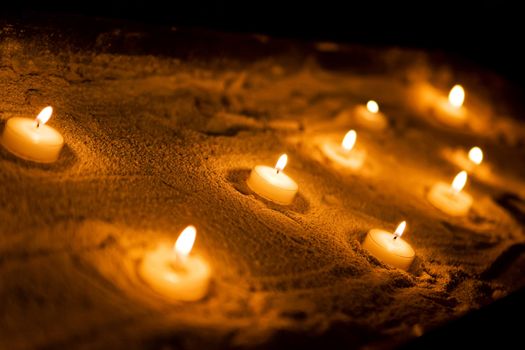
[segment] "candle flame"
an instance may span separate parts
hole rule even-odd
[[[460,85],[455,85],[450,91],[448,98],[451,105],[457,108],[461,107],[463,105],[465,97],[465,93],[464,88]]]
[[[185,228],[181,233],[178,238],[174,246],[174,250],[177,255],[183,258],[187,257],[191,251],[193,247],[195,241],[196,235],[196,228],[191,225]]]
[[[397,237],[401,237],[405,230],[406,226],[406,221],[402,221],[397,227],[394,233],[395,236]]]
[[[356,142],[357,135],[355,130],[349,130],[344,137],[342,142],[342,146],[344,150],[348,151],[352,150]]]
[[[369,112],[374,114],[378,113],[379,110],[379,106],[377,102],[373,100],[369,100],[366,105],[367,109]]]
[[[477,165],[481,164],[481,163],[483,159],[483,154],[482,150],[478,147],[472,147],[469,152],[468,155],[469,159],[474,163]]]
[[[277,171],[278,172],[282,171],[285,167],[287,163],[288,159],[288,158],[287,154],[282,154],[279,158],[275,166],[275,168]]]
[[[462,172],[458,173],[452,182],[451,187],[454,191],[455,193],[459,193],[464,187],[466,183],[467,179],[467,172],[465,171],[460,171]]]
[[[53,112],[53,108],[51,106],[47,106],[40,112],[36,118],[37,126],[42,125],[44,125],[50,118]]]

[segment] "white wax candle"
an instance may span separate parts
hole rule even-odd
[[[406,226],[406,222],[404,221],[399,225],[394,233],[379,229],[373,229],[369,231],[363,243],[362,247],[368,251],[378,259],[385,263],[404,270],[409,270],[415,256],[415,253],[410,244],[403,240],[401,236]]]
[[[173,248],[166,245],[160,245],[156,250],[146,253],[141,263],[139,272],[141,276],[148,285],[157,292],[170,299],[181,301],[195,301],[201,299],[206,296],[210,280],[211,270],[209,266],[203,258],[193,255],[189,255],[195,240],[196,232],[194,226],[188,226],[180,235],[175,245]]]
[[[483,154],[482,150],[478,147],[472,147],[467,154],[464,149],[459,149],[452,151],[446,151],[445,156],[449,161],[457,166],[461,169],[465,170],[476,177],[480,179],[485,181],[489,180],[491,176],[491,172],[490,165],[483,162]]]
[[[51,163],[57,160],[64,143],[62,135],[53,128],[45,124],[51,116],[52,112],[52,107],[46,107],[40,113],[35,120],[27,118],[14,117],[9,119],[6,123],[1,140],[2,145],[9,151],[19,157],[31,161],[43,163]]]
[[[356,106],[354,113],[354,121],[359,125],[366,128],[373,130],[382,130],[386,128],[388,124],[388,121],[385,115],[379,110],[379,106],[376,101],[371,100],[365,105],[360,105]]]
[[[264,198],[283,205],[287,205],[292,203],[298,190],[298,186],[295,181],[288,176],[282,171],[286,165],[287,161],[287,154],[282,154],[274,168],[271,167],[259,165],[253,168],[247,181],[247,185],[257,194]]]
[[[467,179],[467,175],[466,171],[461,171],[454,179],[451,185],[441,182],[434,185],[429,192],[427,197],[431,204],[443,212],[451,216],[463,216],[467,215],[472,205],[473,199],[468,193],[462,192],[462,190],[466,183]]]
[[[331,141],[325,141],[320,146],[321,150],[326,157],[330,160],[345,168],[358,169],[361,167],[364,161],[366,154],[365,150],[356,149],[355,146],[357,135],[354,130],[350,130],[343,139],[342,143],[338,143]]]
[[[465,97],[465,91],[461,85],[455,85],[450,91],[448,99],[443,96],[439,98],[436,102],[435,117],[441,122],[447,125],[455,127],[463,125],[466,121],[467,117],[467,112],[463,105]]]

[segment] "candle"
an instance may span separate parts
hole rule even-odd
[[[473,201],[472,197],[468,193],[462,192],[467,180],[467,171],[462,171],[456,175],[451,185],[441,182],[434,185],[428,193],[428,199],[430,203],[443,212],[452,216],[464,216],[468,214]]]
[[[475,146],[470,149],[468,153],[468,157],[471,162],[471,164],[480,165],[483,160],[483,153],[480,147]]]
[[[438,120],[443,123],[450,126],[460,126],[464,124],[466,120],[467,116],[467,112],[463,105],[465,98],[465,91],[461,85],[456,85],[449,91],[448,99],[443,96],[438,99],[435,112],[435,115]]]
[[[248,186],[257,194],[264,198],[282,205],[287,205],[292,203],[298,190],[298,186],[295,181],[284,173],[283,170],[287,163],[287,154],[281,155],[274,168],[268,166],[258,165],[253,168],[247,181]]]
[[[364,161],[366,154],[365,150],[356,149],[355,147],[357,136],[355,130],[349,130],[340,144],[332,141],[327,141],[321,144],[321,150],[328,159],[346,168],[357,169],[361,167]]]
[[[415,253],[410,244],[403,240],[401,237],[406,227],[406,221],[404,221],[399,224],[394,233],[389,232],[381,229],[373,229],[369,231],[363,243],[362,247],[378,259],[385,263],[404,270],[409,270],[415,256]]]
[[[456,165],[460,168],[470,173],[475,173],[483,170],[487,170],[485,164],[482,164],[483,158],[483,152],[480,147],[475,146],[470,149],[468,153],[461,149],[456,150],[449,155],[450,161]]]
[[[9,151],[17,156],[26,160],[43,163],[51,163],[57,160],[64,142],[62,135],[53,128],[45,124],[51,117],[53,110],[51,106],[48,106],[39,113],[35,120],[27,118],[14,117],[9,119],[6,123],[1,140],[2,145]]]
[[[373,100],[369,100],[366,105],[360,105],[356,106],[354,114],[354,119],[357,124],[363,127],[374,130],[380,130],[385,129],[388,123],[386,116],[379,110],[379,106],[377,102]]]
[[[211,271],[209,266],[203,258],[195,255],[190,255],[196,236],[196,230],[194,226],[188,226],[181,232],[173,248],[166,245],[160,245],[157,249],[146,254],[140,266],[140,275],[151,288],[169,299],[181,301],[195,301],[203,298],[207,293],[210,280]]]

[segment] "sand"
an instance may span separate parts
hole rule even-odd
[[[3,123],[12,116],[33,116],[50,103],[56,110],[49,124],[61,132],[67,144],[57,164],[39,165],[21,160],[0,149],[0,349],[60,348],[191,349],[316,347],[390,349],[524,286],[525,245],[523,200],[524,178],[523,124],[512,118],[512,101],[498,98],[508,87],[500,78],[445,58],[411,50],[366,48],[329,43],[299,43],[256,35],[233,35],[192,30],[148,28],[116,22],[47,19],[21,24],[16,21],[0,23],[0,117]],[[172,242],[188,223],[198,227],[196,249],[213,267],[213,282],[208,297],[196,303],[173,303],[150,289],[136,272],[143,256],[161,242]],[[481,146],[500,180],[487,184],[472,178],[466,189],[476,200],[467,218],[453,219],[437,211],[425,198],[429,189],[436,181],[450,181],[459,170],[440,156],[446,147]],[[430,122],[427,115],[412,107],[411,87],[421,83],[430,83],[444,90],[458,79],[465,83],[467,98],[483,107],[485,128],[453,130]],[[358,144],[368,152],[365,167],[354,173],[332,166],[319,152],[315,141],[323,137],[341,138],[352,124],[344,113],[370,98],[376,98],[392,123],[383,133],[358,129]],[[258,164],[272,165],[284,151],[290,156],[286,172],[299,183],[299,195],[290,207],[270,203],[251,192],[245,182],[251,168]],[[405,238],[414,248],[418,257],[408,273],[383,264],[360,247],[368,229],[378,227],[393,230],[402,219],[409,222]]]

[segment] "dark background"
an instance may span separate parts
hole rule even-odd
[[[52,1],[25,1],[2,4],[0,16],[6,18],[13,16],[22,21],[49,15],[98,17],[131,21],[149,25],[199,27],[235,32],[253,32],[303,40],[327,40],[363,44],[371,46],[398,46],[443,52],[502,75],[522,93],[525,87],[525,25],[525,12],[518,1],[454,1],[450,0],[406,1],[366,1],[322,0],[313,2],[277,1],[273,0],[219,1],[128,0]],[[417,349],[480,346],[484,348],[489,345],[522,348],[521,329],[525,306],[525,289],[512,296],[426,335],[407,347]]]
[[[525,54],[523,48],[525,29],[523,24],[525,15],[519,2],[490,0],[468,1],[450,0],[392,1],[363,0],[359,1],[337,0],[299,1],[254,0],[238,1],[117,0],[41,1],[11,1],[1,6],[6,15],[26,16],[43,13],[80,15],[123,19],[157,25],[201,27],[237,32],[253,32],[310,40],[329,40],[381,46],[387,45],[419,48],[442,51],[466,59],[498,73],[519,86],[525,87]]]

